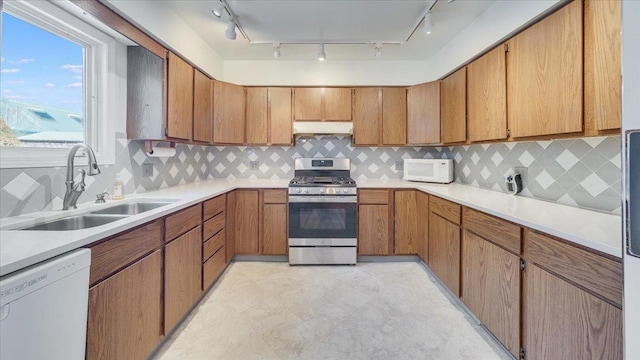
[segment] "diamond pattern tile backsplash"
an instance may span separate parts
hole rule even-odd
[[[505,192],[505,176],[513,171],[515,167],[526,167],[524,190],[520,195],[606,212],[620,213],[621,199],[621,142],[619,136],[597,137],[547,141],[502,143],[448,147],[352,147],[350,136],[309,136],[297,138],[295,147],[250,147],[177,145],[176,156],[169,158],[150,158],[144,153],[142,141],[128,141],[122,133],[116,140],[116,165],[101,166],[102,175],[86,178],[87,188],[78,203],[93,201],[96,193],[110,191],[115,175],[119,172],[124,180],[126,195],[213,178],[273,178],[288,179],[293,176],[293,157],[348,157],[352,159],[352,176],[356,179],[397,179],[402,177],[402,171],[395,166],[405,158],[454,158],[456,182]],[[0,170],[0,218],[50,209],[61,209],[64,193],[65,167],[45,168],[5,169]],[[151,177],[142,177],[142,164],[152,164],[154,171]]]

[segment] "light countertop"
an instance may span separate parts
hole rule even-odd
[[[43,211],[0,220],[0,277],[4,275],[113,235],[235,189],[242,188],[287,188],[289,179],[274,180],[266,179],[239,179],[235,180],[215,179],[142,193],[119,201],[108,201],[104,204],[87,203],[78,205],[78,209],[69,211]],[[524,226],[550,234],[616,257],[621,257],[621,217],[519,196],[512,196],[498,192],[455,183],[446,185],[411,182],[400,180],[357,180],[358,188],[403,188],[420,190],[480,211],[494,215]],[[137,199],[160,200],[171,200],[171,204],[93,228],[73,231],[17,231],[13,229],[112,206],[119,203],[131,202]]]

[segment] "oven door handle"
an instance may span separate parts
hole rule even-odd
[[[292,203],[357,203],[357,196],[289,196],[289,202]]]

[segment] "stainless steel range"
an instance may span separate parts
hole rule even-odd
[[[357,256],[357,193],[355,181],[350,178],[350,159],[342,158],[301,158],[294,161],[295,177],[289,182],[289,264],[293,265],[330,264],[356,264]]]

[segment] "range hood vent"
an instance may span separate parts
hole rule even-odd
[[[295,121],[293,125],[293,134],[298,135],[308,134],[315,135],[352,135],[353,131],[353,122],[348,122],[326,121],[325,122],[315,121]]]

